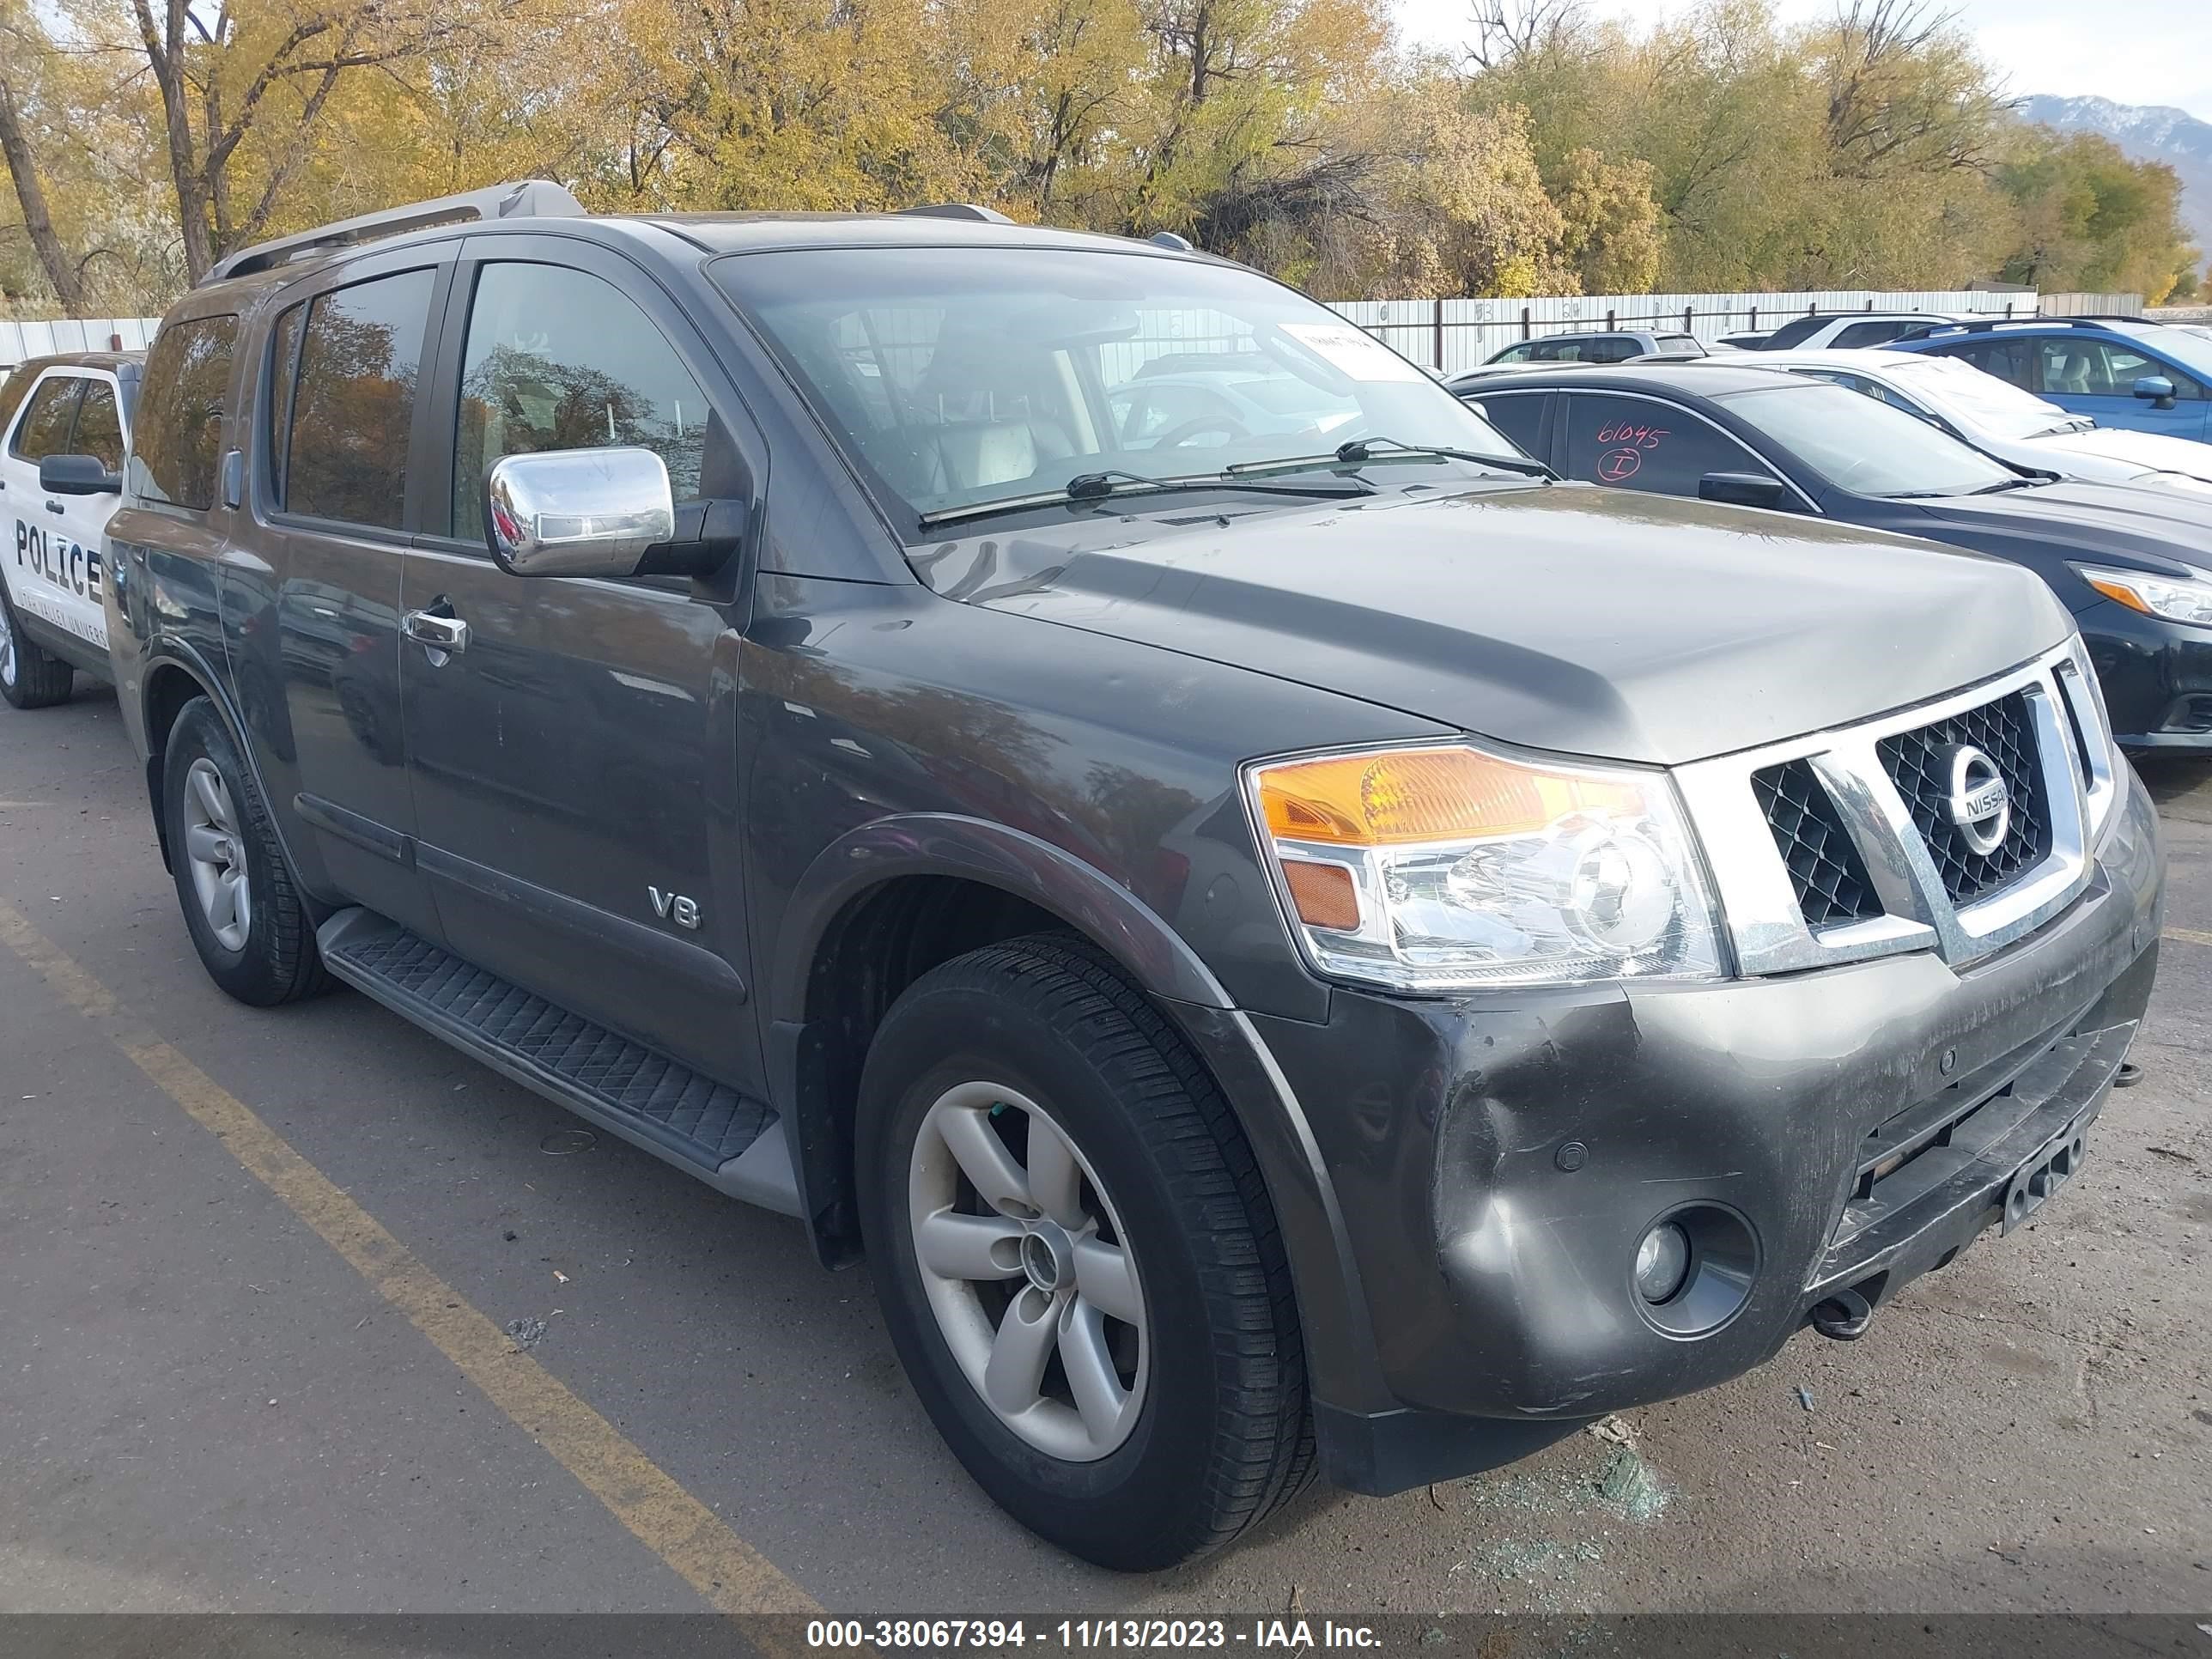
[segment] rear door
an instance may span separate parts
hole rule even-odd
[[[1572,392],[1565,395],[1563,471],[1567,477],[1607,486],[1696,499],[1703,477],[1719,471],[1777,477],[1774,469],[1737,439],[1690,408],[1648,397],[1618,393]],[[1793,507],[1801,504],[1793,491],[1790,498]]]
[[[616,445],[649,447],[666,463],[677,501],[751,496],[765,477],[765,449],[707,343],[664,291],[626,257],[572,239],[518,235],[471,238],[452,291],[429,426],[441,435],[434,494],[404,567],[404,611],[467,629],[457,649],[404,639],[399,655],[407,751],[417,816],[417,854],[448,941],[461,956],[565,1007],[756,1096],[763,1072],[743,978],[747,936],[737,788],[735,665],[741,607],[675,579],[517,578],[491,561],[482,530],[483,477],[503,455]]]
[[[119,498],[111,494],[84,496],[49,495],[38,483],[39,462],[53,454],[90,453],[118,476],[123,464],[124,436],[116,385],[112,377],[96,371],[51,368],[31,386],[0,447],[0,477],[8,525],[4,574],[15,611],[67,635],[79,649],[71,655],[83,663],[104,666],[107,645],[102,533]]]
[[[239,693],[269,752],[269,789],[299,813],[328,886],[420,933],[436,938],[436,916],[409,851],[416,813],[405,766],[398,672],[403,556],[420,507],[416,390],[434,346],[457,240],[354,261],[311,281],[272,321],[259,374],[253,558],[233,562],[224,608]]]

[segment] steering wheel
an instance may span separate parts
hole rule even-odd
[[[1155,449],[1181,447],[1203,432],[1220,432],[1231,441],[1250,436],[1249,429],[1230,416],[1200,416],[1183,422],[1159,436],[1152,446]]]

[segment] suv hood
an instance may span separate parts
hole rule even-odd
[[[1992,676],[2067,638],[2073,624],[2039,578],[2005,562],[1831,522],[1556,483],[1440,495],[1387,494],[1355,503],[1257,511],[1235,499],[1201,511],[1089,517],[1068,524],[948,542],[913,553],[922,579],[944,596],[1291,679],[1529,748],[1646,763],[1679,763],[1863,719]]]

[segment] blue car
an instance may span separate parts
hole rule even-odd
[[[2157,323],[2139,318],[2040,318],[2020,322],[1975,322],[1937,328],[1881,349],[1955,356],[2072,413],[2090,416],[2100,425],[2212,442],[2212,331],[2198,325]]]

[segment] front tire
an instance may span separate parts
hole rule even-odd
[[[864,1066],[857,1128],[863,1226],[892,1340],[922,1402],[955,1454],[995,1501],[1036,1534],[1084,1559],[1118,1571],[1162,1570],[1222,1547],[1304,1486],[1314,1472],[1301,1337],[1275,1220],[1248,1145],[1213,1082],[1149,1003],[1109,961],[1076,939],[1042,934],[988,947],[935,968],[900,996],[878,1030]]]
[[[0,696],[16,709],[35,709],[66,702],[71,695],[75,672],[71,665],[42,650],[23,633],[5,592],[5,582],[0,582]]]
[[[162,800],[172,872],[188,930],[207,973],[225,993],[252,1006],[275,1006],[320,994],[331,986],[314,940],[313,919],[292,884],[270,815],[252,775],[210,700],[202,696],[186,704],[169,732],[164,756]]]

